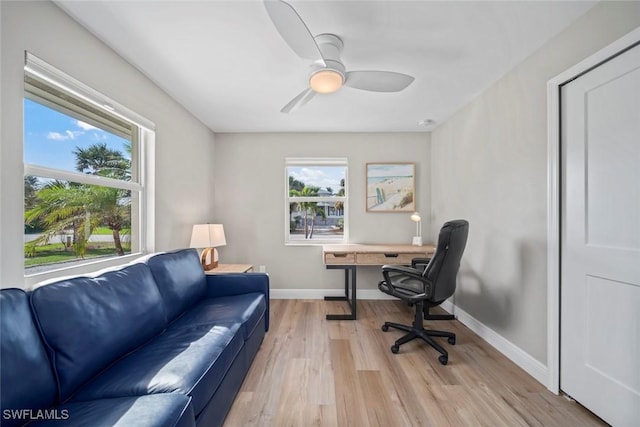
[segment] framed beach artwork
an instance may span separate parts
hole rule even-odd
[[[415,212],[415,163],[367,163],[366,168],[367,191],[366,210],[370,212]]]

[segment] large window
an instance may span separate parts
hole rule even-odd
[[[346,158],[286,158],[285,163],[285,243],[290,244],[313,244],[346,242],[348,234],[348,220],[347,162]]]
[[[152,134],[152,127],[142,118],[27,53],[25,69],[24,88],[24,234],[25,274],[30,275],[107,258],[111,258],[145,251],[144,227],[146,191],[143,164],[145,142]]]

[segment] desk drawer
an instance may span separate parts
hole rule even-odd
[[[420,257],[424,257],[426,253],[356,253],[356,264],[365,265],[383,265],[387,264],[398,265],[410,265],[413,258]]]
[[[340,265],[345,264],[354,264],[355,260],[355,253],[324,253],[324,264],[336,264]]]

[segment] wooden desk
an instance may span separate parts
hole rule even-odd
[[[410,265],[413,258],[422,257],[431,257],[436,249],[433,245],[425,245],[421,246],[390,244],[347,244],[345,245],[323,245],[323,262],[327,269],[345,269],[345,297],[326,296],[324,300],[335,300],[346,301],[350,306],[352,314],[330,314],[326,315],[327,320],[356,320],[356,285],[356,266],[365,266],[393,264],[398,265]]]
[[[210,270],[206,270],[204,274],[211,275],[223,274],[232,273],[242,273],[249,272],[253,271],[253,265],[247,264],[224,264],[220,263],[217,267]]]

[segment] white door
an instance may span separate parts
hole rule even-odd
[[[561,87],[561,135],[562,177],[561,240],[560,389],[611,425],[640,427],[640,46],[635,46]]]

